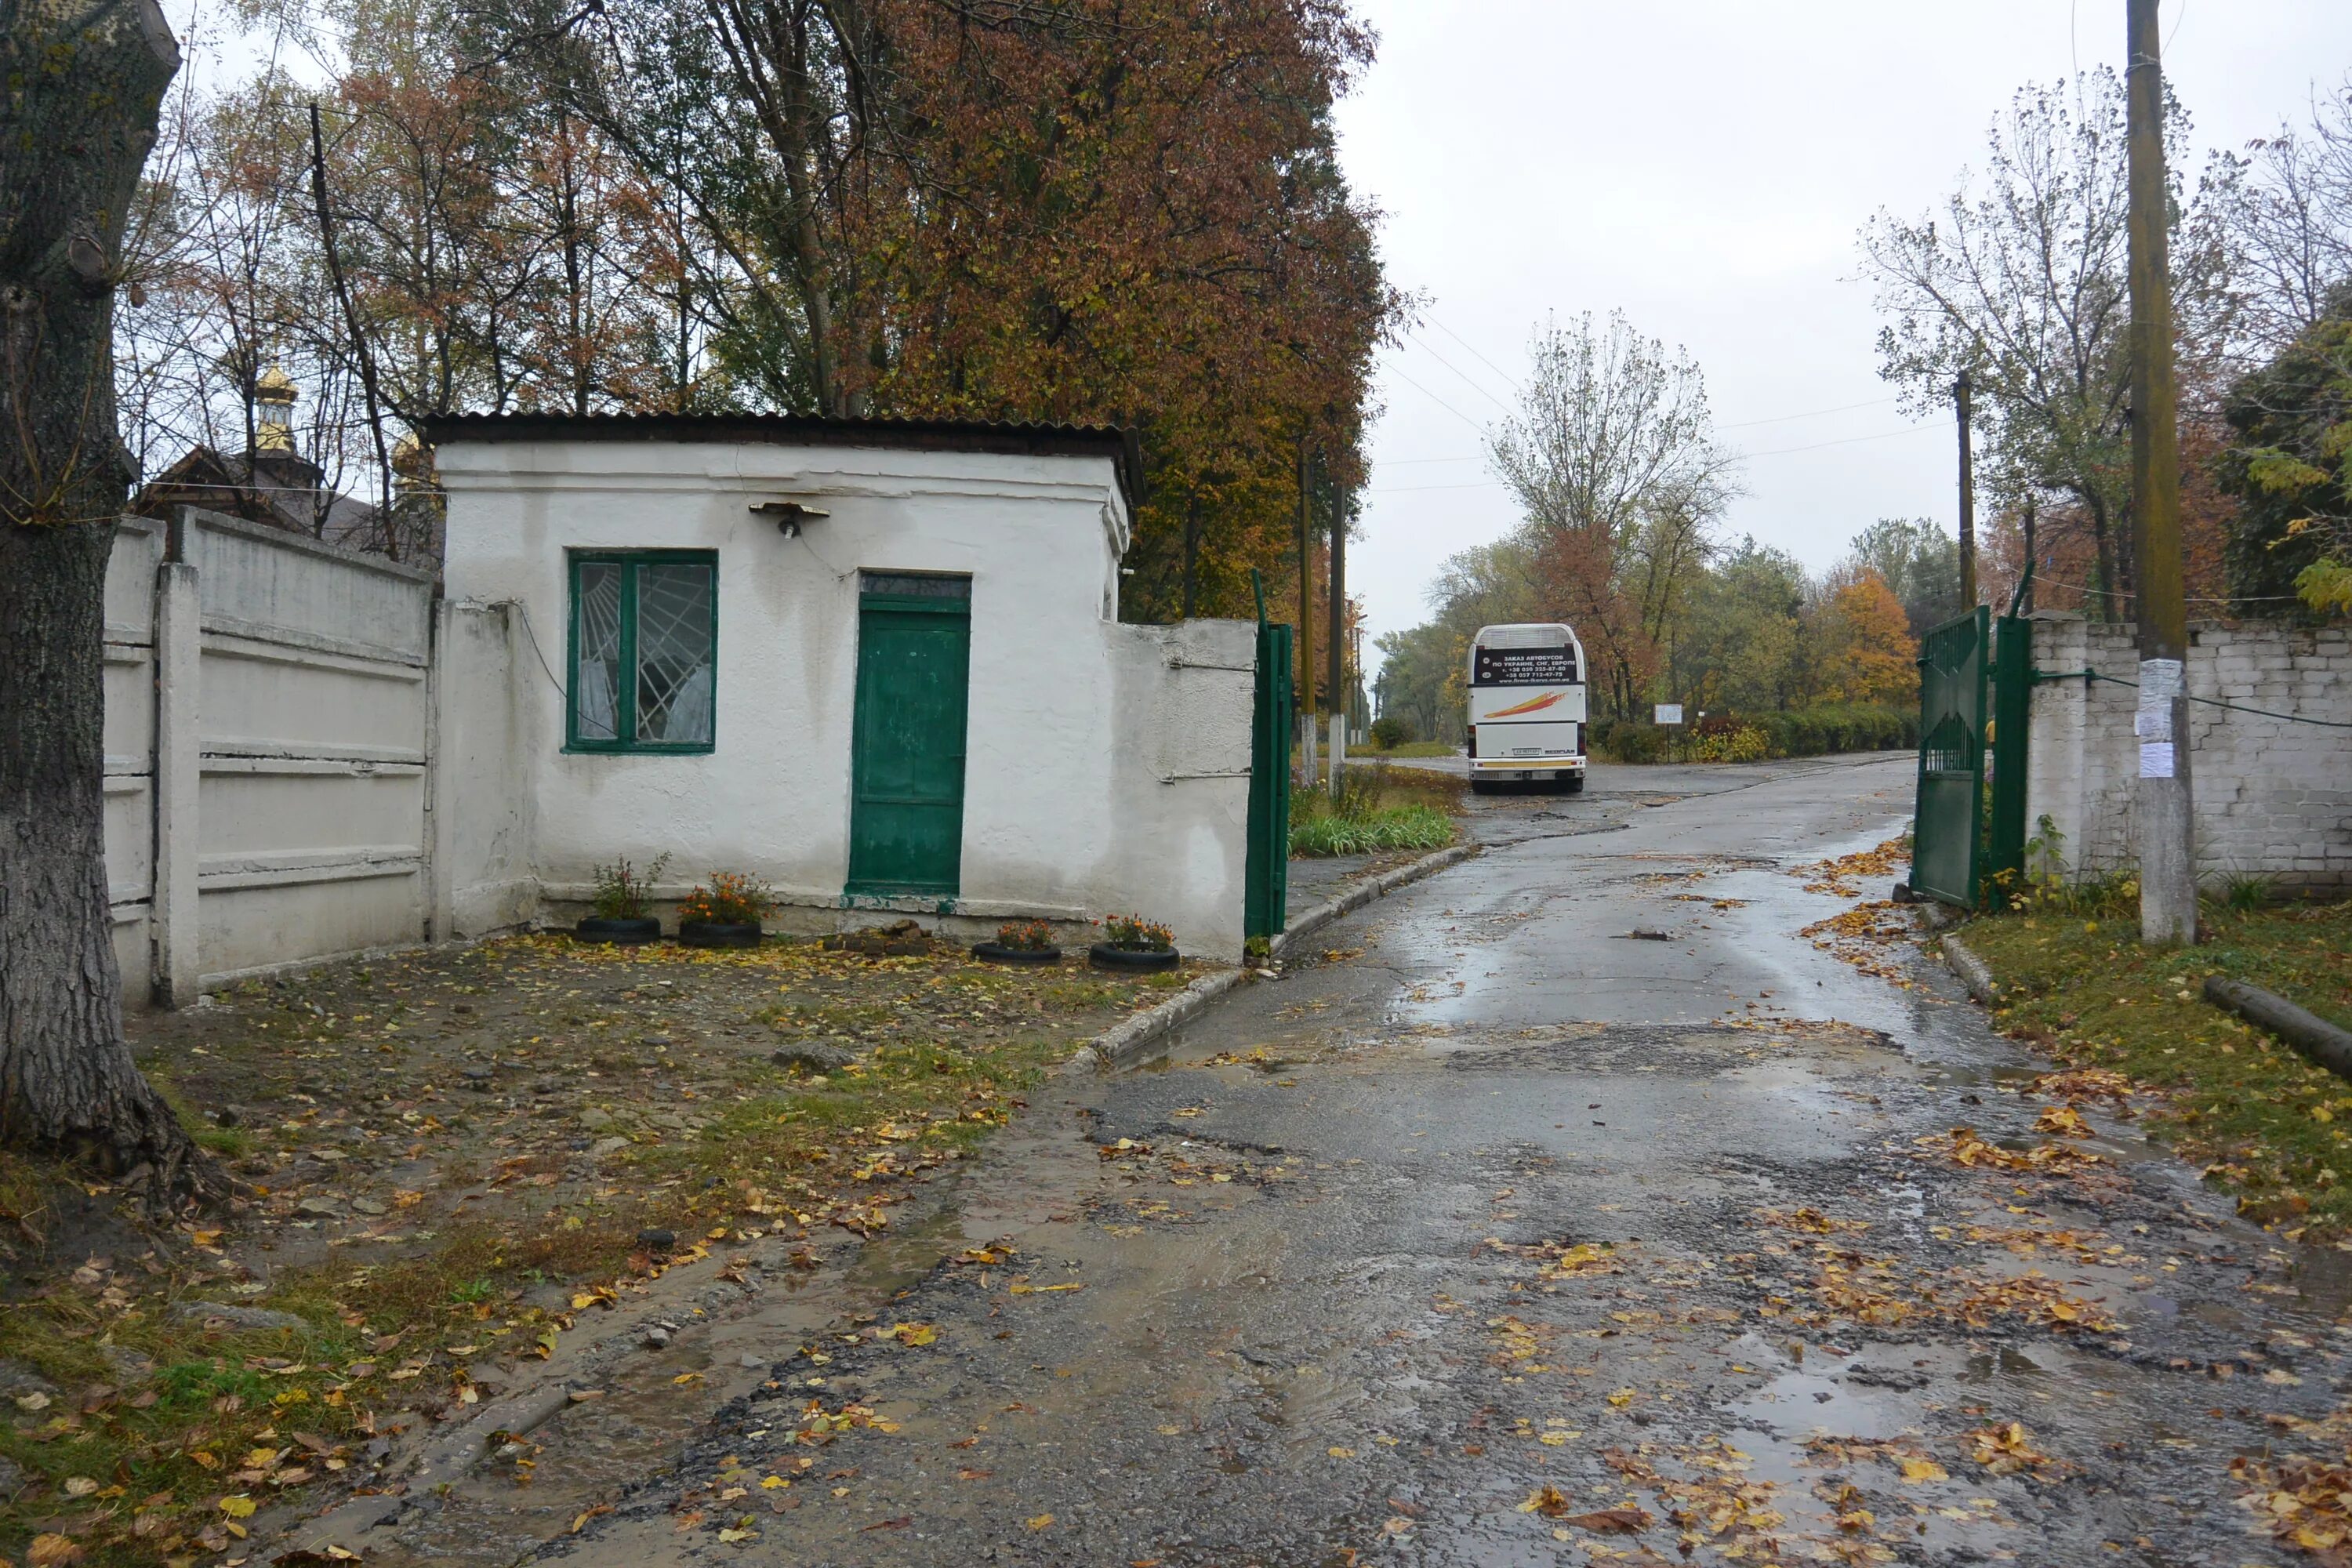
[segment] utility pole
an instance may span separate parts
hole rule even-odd
[[[1958,546],[1960,585],[1960,607],[1963,614],[1972,613],[1979,601],[1975,537],[1971,418],[1972,380],[1965,368],[1958,374],[1953,387],[1958,437]]]
[[[2036,542],[2038,498],[2030,489],[2023,499],[2022,521],[2024,553],[2022,609],[2030,615],[2034,609],[2035,590],[2032,576],[2036,557]]]
[[[2194,943],[2198,918],[2185,665],[2188,634],[2180,542],[2177,386],[2168,274],[2168,195],[2163,140],[2163,101],[2158,0],[2127,0],[2127,131],[2133,516],[2140,663],[2135,728],[2140,752],[2134,813],[2140,868],[2142,941],[2153,944]]]
[[[1336,798],[1341,788],[1341,771],[1345,754],[1348,708],[1346,672],[1348,639],[1346,630],[1345,552],[1347,498],[1335,494],[1330,527],[1329,639],[1329,673],[1328,689],[1330,704],[1328,758],[1331,792]]]
[[[1299,683],[1296,704],[1301,729],[1302,783],[1311,785],[1318,777],[1314,647],[1310,512],[1310,454],[1305,437],[1300,437],[1297,463],[1298,510],[1297,514]]]

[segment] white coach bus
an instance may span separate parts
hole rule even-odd
[[[1516,624],[1481,627],[1469,649],[1467,752],[1472,789],[1483,793],[1503,781],[1547,782],[1570,793],[1580,793],[1585,784],[1587,693],[1584,651],[1571,628],[1564,624]]]

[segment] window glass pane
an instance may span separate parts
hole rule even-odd
[[[707,564],[648,563],[638,567],[636,587],[636,740],[644,742],[707,743],[711,741],[714,673],[711,664],[714,585],[712,568]]]
[[[590,563],[578,567],[575,612],[578,662],[573,679],[574,732],[578,740],[609,742],[617,739],[622,567],[614,563]]]

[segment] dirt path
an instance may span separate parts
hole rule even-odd
[[[1734,1562],[2278,1563],[2297,1528],[2326,1541],[2328,1516],[2275,1512],[2294,1451],[2339,1455],[2347,1286],[2337,1253],[2304,1253],[2235,1218],[2096,1077],[2061,1079],[1988,1031],[1939,971],[1917,963],[1843,963],[1839,883],[1803,868],[1880,842],[1906,814],[1907,770],[1863,766],[1644,810],[1618,832],[1528,837],[1330,929],[1331,961],[1236,997],[1190,1031],[1162,1069],[1056,1087],[942,1197],[943,1258],[907,1293],[765,1345],[760,1378],[682,1445],[682,1460],[541,1554],[585,1563],[1496,1563]],[[451,1543],[416,1538],[422,1558],[457,1560]]]

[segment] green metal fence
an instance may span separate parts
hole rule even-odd
[[[1245,935],[1254,938],[1277,936],[1286,927],[1291,741],[1293,726],[1293,626],[1266,622],[1262,582],[1253,571],[1258,614],[1252,765],[1245,870]]]
[[[1990,611],[1980,605],[1972,612],[1932,629],[1924,637],[1918,662],[1921,673],[1921,721],[1911,886],[1916,892],[1962,907],[1975,907],[1982,862],[1981,801],[1985,770],[1984,731],[1988,703]]]
[[[2023,875],[2032,668],[2031,622],[2012,613],[1994,620],[1988,605],[1932,629],[1923,637],[1921,656],[1921,737],[1910,885],[1915,892],[1964,908],[1978,908],[1994,889],[2015,885]]]

